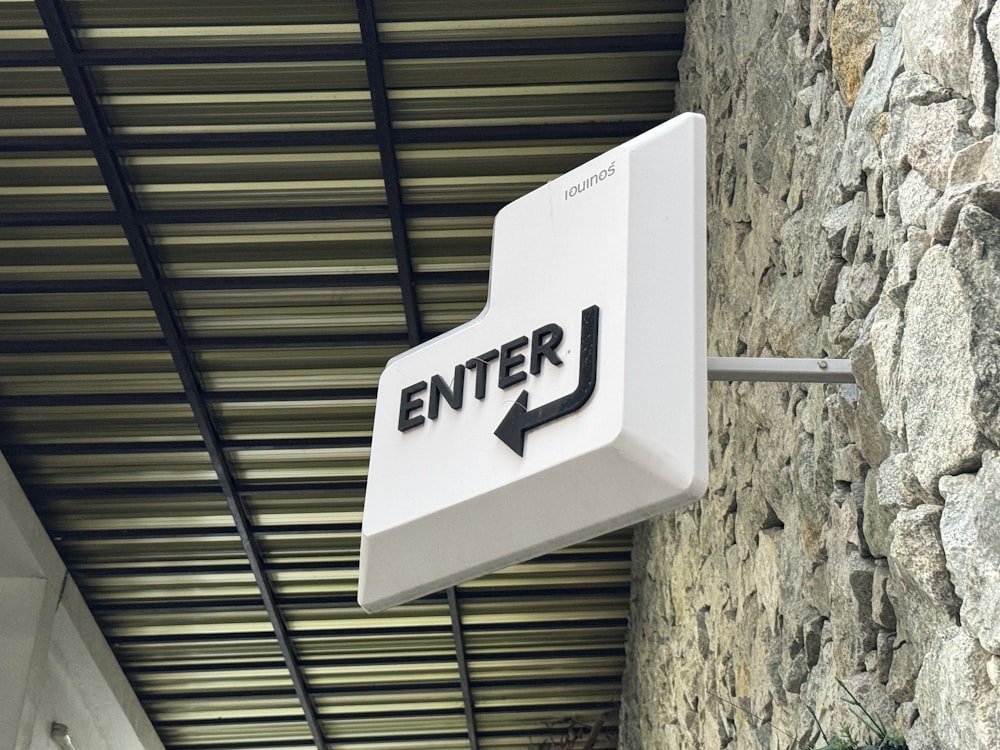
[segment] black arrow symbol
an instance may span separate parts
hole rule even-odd
[[[582,310],[581,351],[578,384],[573,392],[531,410],[527,409],[528,391],[522,391],[495,431],[495,435],[517,454],[523,456],[525,434],[531,430],[574,412],[584,406],[593,394],[596,385],[597,373],[598,331],[599,309],[596,305]]]

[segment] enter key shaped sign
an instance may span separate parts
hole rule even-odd
[[[596,158],[503,208],[495,220],[488,303],[478,318],[390,360],[380,378],[362,531],[358,602],[372,613],[698,500],[707,484],[705,285],[705,142],[703,117],[683,114]]]

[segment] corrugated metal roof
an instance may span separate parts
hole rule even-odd
[[[168,749],[256,750],[546,747],[602,724],[593,748],[614,748],[628,602],[630,535],[623,531],[540,558],[374,617],[355,604],[360,525],[377,376],[388,357],[475,316],[486,299],[492,217],[503,204],[664,119],[671,113],[683,27],[684,0],[476,0],[243,0],[3,0],[0,4],[0,445],[84,594]]]

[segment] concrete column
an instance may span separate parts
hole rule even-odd
[[[37,705],[44,686],[54,613],[58,602],[58,596],[43,578],[6,577],[0,579],[0,671],[3,675],[0,685],[0,747],[24,750],[29,746]]]
[[[162,745],[79,592],[5,461],[0,455],[0,750],[54,750],[49,731],[54,720],[67,725],[75,744],[86,750],[164,750]]]

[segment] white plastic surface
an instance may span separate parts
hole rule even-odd
[[[705,217],[704,118],[690,113],[660,125],[506,206],[496,217],[488,305],[476,319],[390,360],[380,378],[362,532],[358,601],[366,611],[377,611],[698,500],[707,484],[705,320]],[[538,374],[529,373],[529,362],[508,368],[508,374],[525,373],[522,383],[499,388],[499,359],[489,362],[484,398],[474,398],[476,370],[465,368],[462,406],[455,410],[442,398],[436,420],[428,417],[429,388],[411,394],[406,417],[425,417],[420,425],[400,431],[402,390],[438,375],[453,388],[455,367],[550,324],[561,326],[564,338],[554,351],[563,362],[558,366],[543,357]],[[599,307],[595,388],[588,399],[568,413],[524,432],[523,456],[494,434],[511,408],[532,410],[575,392],[580,383],[581,328],[584,309]],[[530,346],[511,350],[529,359]],[[528,392],[526,407],[516,405],[523,390]]]

